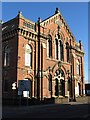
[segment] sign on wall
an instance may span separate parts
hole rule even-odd
[[[26,80],[19,80],[18,83],[18,91],[30,91],[30,82],[27,78]]]
[[[16,82],[12,83],[12,89],[15,90],[16,88]]]

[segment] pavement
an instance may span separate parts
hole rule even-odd
[[[89,112],[90,102],[89,104],[84,102],[85,103],[79,102],[67,102],[69,103],[59,104],[53,104],[41,105],[37,105],[27,106],[29,105],[23,106],[3,106],[2,109],[2,118],[26,118],[24,119],[29,118],[80,118],[84,119],[82,118],[87,118],[87,120],[88,120],[88,119],[90,116]]]

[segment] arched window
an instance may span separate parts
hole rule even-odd
[[[4,50],[4,66],[9,66],[10,64],[10,49],[7,45]]]
[[[25,66],[29,66],[32,67],[32,49],[31,45],[26,44],[28,45],[26,45],[25,54]]]
[[[67,62],[69,62],[69,43],[67,41],[66,46],[66,52]]]
[[[80,75],[80,61],[78,59],[76,65],[77,74]]]
[[[51,58],[52,56],[52,38],[49,34],[48,44],[47,45],[48,57]]]
[[[61,37],[55,39],[55,58],[58,60],[64,60],[64,56],[63,47],[63,43],[60,38],[60,41],[59,38]]]
[[[58,61],[59,56],[58,58],[58,39],[55,39],[56,44],[55,45],[55,57]]]
[[[63,44],[61,40],[60,41],[60,60],[64,60],[64,56],[63,49]]]

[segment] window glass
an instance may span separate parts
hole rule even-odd
[[[9,66],[10,64],[10,49],[7,45],[4,50],[4,66]]]
[[[25,66],[31,66],[32,68],[32,47],[31,46],[27,44],[26,46],[25,55]]]
[[[52,37],[50,35],[48,41],[47,46],[47,50],[48,52],[47,53],[49,58],[53,57],[52,56]]]
[[[76,66],[78,76],[79,74],[80,76],[80,63],[78,59],[77,61],[77,65]]]

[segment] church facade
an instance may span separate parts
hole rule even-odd
[[[84,55],[83,46],[81,40],[77,42],[71,31],[59,10],[56,8],[55,12],[53,15],[42,21],[41,21],[40,17],[36,23],[29,20],[24,17],[20,11],[17,16],[13,19],[9,20],[9,21],[2,24],[2,50],[3,54],[2,58],[3,58],[2,62],[3,68],[2,76],[3,80],[2,79],[3,87],[2,86],[3,93],[3,97],[11,97],[13,93],[13,89],[14,89],[19,96],[20,92],[18,89],[19,85],[20,84],[18,84],[20,80],[29,80],[29,91],[23,91],[23,97],[28,97],[32,98],[33,97],[41,99],[45,98],[58,97],[68,97],[69,95],[73,98],[76,96],[81,96],[83,95],[84,83]],[[12,87],[13,83],[15,83],[15,89],[13,88]]]

